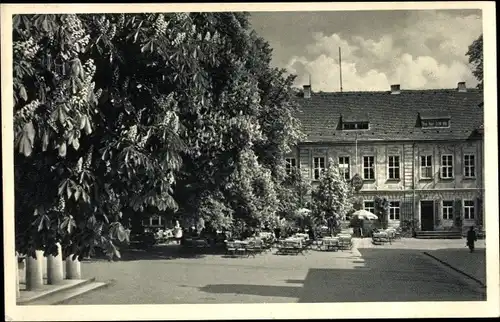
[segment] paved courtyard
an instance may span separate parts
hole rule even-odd
[[[169,304],[192,303],[285,303],[342,302],[407,301],[472,301],[485,299],[485,289],[426,255],[422,251],[451,250],[461,256],[472,255],[479,259],[484,244],[478,243],[478,253],[469,254],[462,240],[400,240],[391,245],[375,246],[367,239],[354,241],[358,247],[350,251],[328,252],[311,251],[303,256],[286,256],[269,253],[258,255],[254,258],[228,258],[219,254],[193,256],[182,252],[175,246],[160,247],[149,253],[125,253],[123,260],[115,262],[99,261],[83,262],[82,271],[85,277],[94,277],[98,280],[111,282],[109,286],[68,301],[69,305],[88,304]]]

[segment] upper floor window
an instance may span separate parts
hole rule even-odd
[[[464,200],[464,219],[474,219],[475,217],[475,207],[474,200]]]
[[[389,219],[392,220],[399,220],[400,218],[400,202],[398,201],[390,201],[389,206]]]
[[[453,155],[442,155],[441,158],[441,178],[446,179],[447,179],[453,178]]]
[[[374,180],[375,178],[375,173],[374,160],[374,156],[364,156],[363,159],[363,179],[368,180]]]
[[[319,180],[321,175],[325,168],[325,157],[314,157],[313,160],[313,176],[314,180]]]
[[[368,211],[372,213],[375,213],[375,202],[372,200],[368,200],[370,201],[364,201],[364,210]]]
[[[400,179],[400,157],[398,156],[389,156],[388,169],[388,178],[391,179],[396,180]]]
[[[475,155],[471,154],[465,154],[464,157],[464,176],[467,178],[474,178],[475,176]]]
[[[432,155],[424,155],[420,157],[420,178],[424,179],[428,179],[432,178]]]
[[[339,167],[341,175],[343,176],[345,180],[349,180],[350,178],[350,158],[347,156],[343,156],[339,157]]]
[[[296,168],[296,159],[294,158],[285,158],[285,169],[287,174],[291,174],[293,169]]]
[[[369,122],[343,122],[342,125],[342,129],[345,130],[364,130],[369,129]]]
[[[453,219],[453,201],[451,201],[443,200],[442,208],[443,220],[449,220]]]

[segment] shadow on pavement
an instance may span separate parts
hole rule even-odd
[[[216,248],[205,248],[201,249],[191,248],[175,245],[157,245],[146,250],[128,248],[121,251],[123,257],[118,261],[129,261],[152,260],[167,260],[183,258],[184,259],[197,259],[205,257],[207,255],[224,254],[224,250]]]
[[[200,288],[200,292],[201,291],[209,293],[228,294],[239,294],[254,295],[270,297],[288,297],[293,298],[297,297],[297,294],[301,291],[302,287],[282,286],[259,285],[243,284],[212,284]]]
[[[286,283],[302,284],[302,286],[280,286],[241,284],[210,284],[200,288],[200,291],[210,293],[243,294],[273,297],[290,297],[292,302],[308,303],[329,302],[399,302],[422,301],[480,301],[486,298],[485,292],[474,288],[457,277],[449,274],[434,264],[424,256],[420,256],[421,251],[398,249],[359,249],[364,259],[364,265],[347,269],[328,269],[310,268],[304,280],[282,280]]]
[[[482,285],[486,285],[486,252],[484,248],[482,249],[476,249],[474,252],[470,253],[468,249],[444,249],[430,250],[425,252],[439,261],[441,261],[461,272],[480,282]]]

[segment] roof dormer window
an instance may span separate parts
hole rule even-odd
[[[365,130],[369,129],[369,122],[343,122],[342,125],[342,129],[345,130]]]
[[[446,128],[450,126],[449,120],[445,119],[436,119],[434,120],[421,120],[422,128]]]
[[[420,119],[420,123],[422,128],[446,128],[450,127],[450,116],[446,114],[442,113],[420,113],[419,115]]]

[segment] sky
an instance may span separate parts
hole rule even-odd
[[[251,13],[252,26],[260,36],[267,40],[273,49],[273,66],[287,69],[289,73],[297,75],[295,85],[300,86],[309,83],[309,74],[313,91],[340,91],[339,64],[339,46],[342,51],[342,83],[344,91],[388,91],[391,84],[400,84],[401,89],[423,89],[456,88],[458,82],[465,81],[468,88],[476,86],[477,82],[473,76],[466,54],[468,47],[482,32],[481,10],[418,10],[408,11],[398,10],[380,11],[255,12]]]

